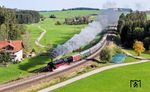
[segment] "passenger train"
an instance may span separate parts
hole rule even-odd
[[[112,34],[105,34],[102,39],[103,40],[101,40],[94,46],[84,51],[79,54],[78,54],[64,58],[59,59],[52,62],[49,62],[47,65],[47,69],[50,71],[54,71],[52,70],[56,69],[61,66],[72,63],[72,62],[76,62],[86,58],[94,53],[102,47],[103,45],[111,35]]]

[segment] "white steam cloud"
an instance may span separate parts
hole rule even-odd
[[[108,2],[104,3],[102,7],[105,9],[110,8],[117,8],[117,3],[116,2],[106,1]]]
[[[79,34],[75,34],[72,38],[62,45],[56,46],[58,47],[54,49],[52,53],[53,53],[54,57],[56,57],[60,55],[63,55],[68,54],[74,51],[75,50],[79,49],[81,46],[85,46],[86,45],[94,39],[95,39],[96,35],[97,35],[102,32],[102,30],[106,28],[108,25],[115,24],[117,23],[120,13],[116,10],[112,9],[109,9],[101,11],[99,15],[94,22],[93,22],[88,25],[89,26],[83,29],[82,30]]]

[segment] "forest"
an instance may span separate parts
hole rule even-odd
[[[37,23],[40,21],[40,17],[41,17],[39,13],[37,11],[29,10],[16,10],[16,18],[18,23],[20,24],[24,24]]]
[[[121,42],[124,47],[132,48],[133,44],[135,40],[142,41],[144,43],[144,47],[147,49],[150,49],[150,20],[147,20],[147,16],[145,12],[141,12],[137,11],[136,12],[132,12],[126,15],[125,14],[121,14],[119,19],[117,28],[121,38]]]
[[[11,40],[21,39],[21,37],[26,31],[26,27],[23,25],[21,24],[36,23],[40,21],[40,14],[38,12],[29,10],[20,10],[10,9],[2,7],[0,7],[0,40],[6,40],[4,39]]]
[[[22,38],[21,37],[22,32],[23,33],[24,30],[23,27],[24,29],[23,25],[21,25],[17,24],[16,19],[16,17],[15,10],[9,9],[2,7],[0,7],[0,40],[6,40],[4,39],[10,40],[14,40]]]

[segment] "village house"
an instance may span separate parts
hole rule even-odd
[[[15,41],[7,40],[3,40],[5,41],[0,41],[0,50],[4,50],[6,52],[10,53],[12,57],[13,61],[21,61],[23,58],[23,44],[21,40],[13,40]]]

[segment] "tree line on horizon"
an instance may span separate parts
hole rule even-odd
[[[17,10],[16,13],[16,18],[18,23],[20,24],[24,24],[37,23],[39,22],[41,17],[39,13],[39,12],[31,10]]]

